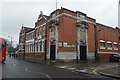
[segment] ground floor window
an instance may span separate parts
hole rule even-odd
[[[28,52],[28,49],[26,44],[25,47],[25,52]]]
[[[107,49],[112,50],[112,43],[107,43]]]
[[[38,42],[38,52],[40,52],[40,42]]]
[[[105,49],[105,42],[100,42],[100,49]]]
[[[34,53],[34,42],[32,46],[33,47],[32,50]]]
[[[31,52],[33,52],[33,44],[31,44]]]
[[[38,46],[36,41],[35,46],[35,52],[37,52]]]
[[[45,42],[43,40],[42,42],[42,52],[44,52],[44,46]]]
[[[40,51],[42,51],[42,41],[40,41]]]
[[[28,43],[28,54],[30,51],[30,45]]]
[[[114,44],[114,50],[118,50],[118,45],[116,44]]]

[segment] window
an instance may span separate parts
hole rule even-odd
[[[32,52],[32,44],[30,42],[30,52]]]
[[[40,34],[41,36],[42,29],[41,31],[41,26],[39,29]]]
[[[37,29],[37,36],[39,36],[39,29]]]
[[[40,43],[40,51],[42,51],[42,40]]]
[[[38,52],[40,52],[40,42],[38,42]]]
[[[35,52],[39,51],[38,50],[37,42],[36,41],[35,48]]]
[[[45,34],[45,26],[43,26],[43,34]]]
[[[34,37],[34,33],[32,33],[32,40]]]
[[[105,49],[105,42],[100,42],[100,49]]]
[[[36,36],[39,36],[39,32],[37,28],[36,31]]]
[[[30,45],[28,43],[28,52],[30,52]]]
[[[100,40],[100,49],[105,49],[105,41],[104,40]]]
[[[31,52],[33,52],[33,44],[31,44]]]
[[[42,52],[44,52],[44,41],[42,41]]]
[[[27,52],[29,52],[29,43],[27,46]]]
[[[43,26],[43,32],[45,30],[45,26]]]
[[[112,50],[112,44],[111,43],[107,43],[107,49]]]
[[[114,44],[114,50],[118,50],[118,45],[116,44]]]
[[[33,44],[33,53],[34,51],[34,42]]]

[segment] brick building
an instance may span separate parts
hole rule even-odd
[[[27,32],[33,28],[25,27],[24,28],[23,24],[19,34],[19,51],[18,49],[19,55],[20,57],[18,58],[24,59],[25,57],[25,48],[26,36],[26,32]]]
[[[98,49],[98,53],[100,53],[100,55],[102,58],[106,57],[104,58],[109,57],[110,54],[114,54],[118,53],[120,45],[120,42],[119,35],[120,37],[119,33],[119,29],[117,28],[112,28],[108,26],[101,24],[97,23],[98,29],[98,43],[99,41],[98,46],[99,46]]]
[[[80,60],[93,59],[95,56],[95,51],[97,51],[97,55],[98,53],[100,57],[105,58],[109,56],[109,54],[118,54],[120,41],[118,34],[120,29],[118,28],[112,28],[99,23],[96,23],[96,20],[92,18],[87,16],[86,14],[79,11],[76,11],[76,12],[63,8],[53,11],[49,16],[44,15],[41,11],[40,14],[36,23],[35,24],[35,28],[28,31],[26,31],[24,42],[24,43],[26,47],[24,47],[25,53],[25,59],[38,60],[44,60],[46,56],[48,60],[67,60],[76,59],[76,57],[77,55]],[[21,34],[20,36],[20,40],[21,38]],[[19,42],[20,44],[21,42],[21,40]],[[45,56],[45,54],[47,51],[47,53]],[[76,52],[77,50],[77,54]]]

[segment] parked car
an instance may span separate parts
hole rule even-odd
[[[120,62],[120,54],[113,54],[109,57],[109,61],[112,62]]]

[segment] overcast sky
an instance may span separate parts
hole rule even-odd
[[[8,0],[1,0],[0,7],[0,36],[2,36],[10,40],[11,39],[7,36],[11,36],[13,40],[14,41],[18,42],[18,37],[21,27],[22,24],[26,25],[24,26],[34,27],[34,25],[37,19],[39,14],[40,14],[40,11],[43,11],[44,14],[49,16],[51,12],[55,10],[56,8],[56,4],[56,0],[23,0],[17,1],[19,0],[9,0],[9,3]],[[80,11],[85,13],[90,17],[94,18],[99,23],[100,23],[116,28],[114,27],[118,26],[118,1],[120,0],[57,0],[58,4],[58,6],[57,8],[61,8],[62,7],[75,11]]]

